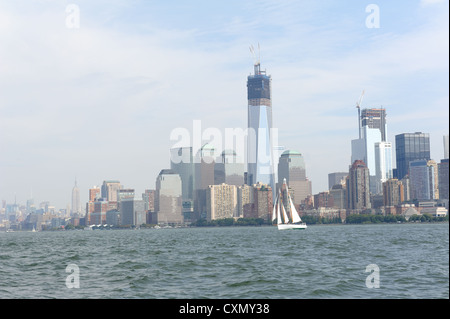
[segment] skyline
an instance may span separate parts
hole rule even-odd
[[[24,204],[32,192],[37,202],[47,200],[57,208],[65,208],[70,202],[74,178],[78,183],[82,205],[87,202],[89,188],[110,179],[120,180],[122,186],[135,188],[137,194],[154,188],[157,176],[162,169],[170,168],[170,132],[177,127],[191,129],[194,120],[201,120],[203,128],[214,127],[221,129],[247,126],[246,78],[254,69],[248,46],[261,43],[261,65],[272,78],[273,127],[278,128],[279,145],[303,154],[314,194],[328,189],[328,173],[347,171],[351,163],[351,140],[358,137],[356,103],[363,89],[365,93],[361,108],[386,108],[388,140],[395,147],[395,134],[419,132],[430,133],[431,157],[438,162],[443,156],[443,136],[448,134],[448,1],[429,1],[376,2],[380,10],[380,28],[366,28],[366,3],[351,1],[344,6],[330,2],[241,2],[213,3],[198,1],[190,3],[151,4],[140,1],[98,1],[94,4],[87,1],[65,2],[47,1],[0,3],[0,85],[0,199]],[[71,2],[79,6],[80,28],[68,28],[66,8]]]

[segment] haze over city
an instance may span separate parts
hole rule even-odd
[[[365,11],[370,2],[350,1],[345,4],[327,1],[242,1],[212,2],[204,1],[159,3],[119,1],[26,1],[0,2],[0,191],[0,200],[23,203],[32,196],[36,204],[45,200],[61,209],[70,204],[72,188],[76,179],[81,192],[81,203],[87,202],[88,188],[110,179],[118,180],[126,187],[135,188],[137,194],[154,187],[156,178],[161,169],[170,167],[171,132],[177,128],[192,129],[194,120],[200,120],[203,128],[214,127],[219,129],[247,127],[247,100],[246,79],[254,68],[249,46],[260,44],[261,66],[272,78],[273,126],[278,129],[278,144],[303,154],[314,194],[328,189],[328,173],[346,171],[351,163],[351,140],[359,136],[356,103],[364,89],[363,108],[385,107],[387,113],[388,141],[394,143],[396,134],[422,131],[430,134],[431,157],[437,161],[443,158],[443,136],[448,134],[448,55],[448,1],[378,1],[379,27],[369,28],[366,19],[372,13]],[[73,3],[79,9],[79,25],[72,27],[66,19],[74,12],[65,10]]]

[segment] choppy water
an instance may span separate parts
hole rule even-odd
[[[186,299],[213,298],[217,299],[230,298],[250,299],[281,298],[296,299],[327,298],[449,298],[449,224],[396,224],[392,225],[345,225],[309,226],[307,230],[297,231],[279,231],[274,227],[253,227],[123,230],[70,231],[62,232],[26,232],[0,233],[0,298],[173,298]],[[79,266],[79,288],[67,289],[66,278],[71,274],[65,270],[70,263]],[[369,264],[376,264],[379,269],[379,288],[367,288],[365,279],[372,273],[364,271]]]

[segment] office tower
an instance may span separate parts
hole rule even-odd
[[[320,207],[334,207],[334,199],[332,195],[331,195],[329,191],[324,191],[326,192],[318,192],[320,193],[314,195],[314,208],[316,209]]]
[[[336,172],[334,173],[329,173],[328,176],[328,189],[330,189],[330,190],[336,185],[345,185],[345,180],[348,175],[348,172]]]
[[[156,181],[155,206],[156,220],[158,224],[179,224],[183,223],[182,206],[182,184],[180,176],[172,170],[168,169],[164,169],[160,171]]]
[[[253,200],[252,204],[251,209],[248,215],[243,214],[245,218],[261,218],[268,221],[271,217],[273,206],[273,192],[271,186],[267,184],[257,183],[252,186],[252,193],[253,191],[252,198]]]
[[[146,189],[144,193],[142,195],[142,199],[143,199],[145,203],[145,207],[147,211],[155,212],[154,211],[154,204],[155,194],[155,190]]]
[[[248,105],[248,127],[247,150],[247,184],[252,185],[258,182],[270,185],[273,190],[274,186],[273,147],[272,124],[271,80],[271,77],[267,75],[265,71],[261,71],[259,60],[254,65],[254,74],[248,76],[247,83]]]
[[[123,197],[120,202],[120,207],[121,225],[139,226],[146,223],[146,216],[145,203],[143,200],[132,197]]]
[[[379,129],[381,136],[381,141],[387,141],[387,132],[386,115],[386,111],[383,107],[379,109],[375,108],[366,109],[361,110],[361,126],[362,128],[366,127],[372,129]]]
[[[240,186],[244,184],[244,172],[245,168],[242,159],[238,158],[234,150],[224,150],[220,157],[220,162],[215,163],[214,174],[214,184],[217,185],[224,183],[229,185],[233,185]]]
[[[194,165],[193,151],[192,147],[181,147],[177,148],[171,148],[171,169],[178,174],[179,174],[182,181],[182,193],[183,201],[190,200],[192,201],[194,198],[194,188],[195,184]]]
[[[449,199],[449,160],[447,157],[446,159],[442,159],[440,163],[436,165],[438,165],[438,173],[439,193],[439,198],[442,199]]]
[[[377,194],[380,190],[380,183],[376,175],[376,170],[377,162],[381,159],[376,157],[375,150],[375,144],[381,142],[387,142],[387,136],[386,111],[384,108],[379,109],[375,108],[370,109],[363,109],[359,117],[359,138],[352,141],[352,153],[351,160],[353,164],[355,160],[360,160],[366,163],[370,176],[370,192]],[[392,166],[392,163],[386,165]],[[377,189],[377,184],[378,186],[378,192]]]
[[[384,181],[383,184],[383,202],[384,206],[388,207],[389,206],[396,206],[401,204],[404,200],[404,188],[402,182],[397,179],[393,178]]]
[[[120,207],[122,200],[127,199],[134,198],[135,196],[135,190],[133,189],[126,189],[122,188],[118,190],[117,191],[117,204],[116,209],[120,211]]]
[[[347,191],[347,208],[351,210],[360,210],[367,209],[371,208],[370,198],[369,183],[369,170],[364,162],[360,160],[356,160],[350,167],[346,185]]]
[[[87,214],[87,224],[90,225],[98,225],[105,224],[106,222],[106,213],[109,209],[109,202],[103,199],[93,202],[93,211]]]
[[[209,185],[206,194],[206,206],[207,210],[206,219],[209,221],[216,219],[231,218],[238,217],[238,208],[237,191],[237,187],[234,185],[220,184],[222,185]]]
[[[306,172],[304,160],[302,154],[296,151],[290,150],[285,150],[280,157],[278,164],[278,183],[279,187],[283,184],[283,180],[286,179],[287,184],[290,189],[290,193],[292,198],[295,205],[299,205],[308,195],[312,195],[312,187],[311,182],[306,177]]]
[[[197,153],[195,158],[194,189],[194,211],[196,216],[193,218],[206,218],[206,191],[209,185],[214,185],[215,183],[214,177],[215,161],[215,147],[207,143],[200,148]]]
[[[112,206],[116,209],[118,209],[117,204],[118,199],[117,196],[118,190],[122,188],[119,181],[111,180],[106,180],[108,181],[104,181],[101,190],[101,194],[102,198],[106,199],[106,201],[110,202],[110,206]]]
[[[411,193],[410,195],[412,200],[429,200],[438,199],[436,192],[437,176],[435,171],[437,167],[432,163],[435,161],[421,160],[416,160],[409,162],[409,176],[411,189]]]
[[[77,188],[77,183],[75,179],[75,184],[72,190],[72,205],[71,209],[72,215],[79,214],[82,212],[81,208],[80,191],[78,187]]]
[[[408,174],[409,166],[409,162],[416,160],[430,160],[430,138],[428,133],[417,132],[415,133],[406,133],[400,134],[395,136],[396,160],[396,168],[397,174],[396,178],[400,180],[404,178]]]
[[[100,193],[100,188],[96,186],[92,187],[94,188],[89,189],[89,202],[94,202],[96,198],[100,198],[101,194]]]
[[[346,206],[346,200],[345,196],[346,192],[345,178],[349,175],[346,172],[346,176],[344,178],[343,184],[340,183],[333,186],[332,187],[329,192],[331,197],[333,198],[333,203],[332,201],[333,208],[344,209]]]
[[[379,142],[375,144],[376,171],[376,194],[382,194],[382,184],[389,179],[393,178],[392,161],[392,146],[390,142]]]
[[[443,136],[444,152],[444,159],[449,159],[449,135],[445,135]]]
[[[238,194],[238,215],[239,217],[250,216],[253,208],[254,199],[253,198],[253,187],[249,185],[240,185],[242,186],[238,186],[237,190]]]

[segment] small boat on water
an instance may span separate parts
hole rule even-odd
[[[302,221],[293,203],[287,186],[286,179],[284,179],[283,184],[277,196],[273,209],[272,221],[277,221],[277,226],[279,230],[289,230],[306,229],[307,227],[306,223],[302,222]]]

